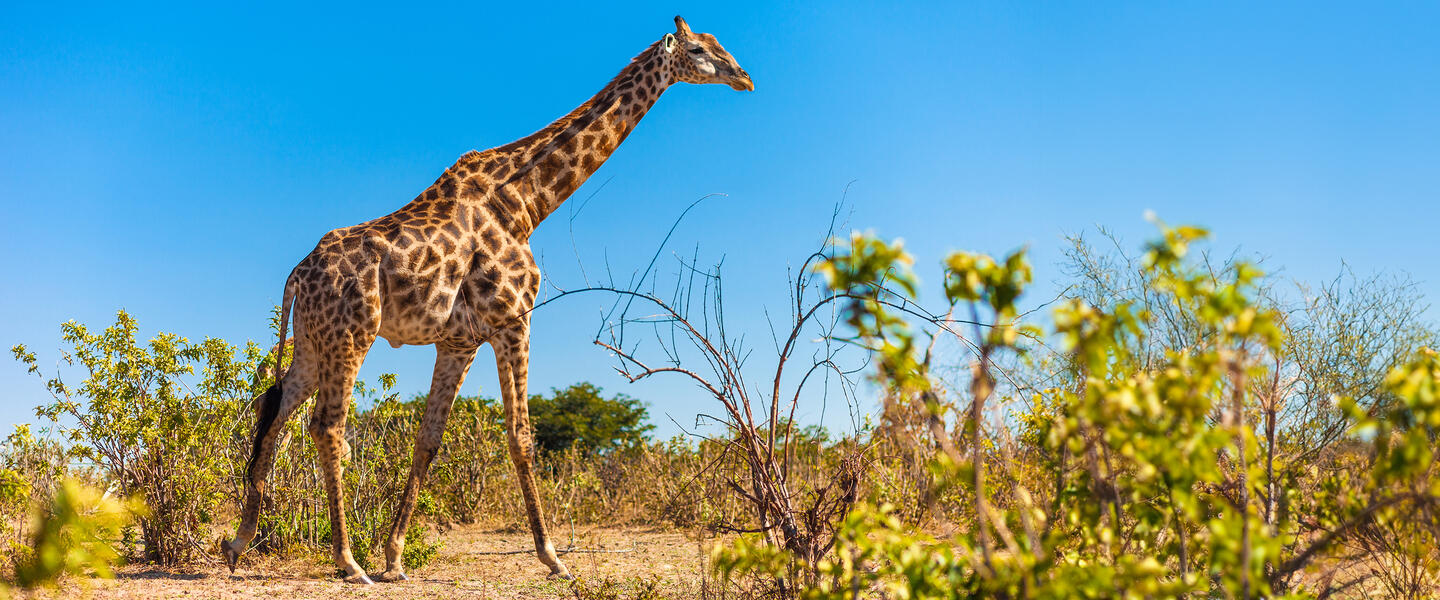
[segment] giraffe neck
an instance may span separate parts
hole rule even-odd
[[[661,44],[657,42],[632,60],[608,85],[583,104],[538,132],[494,150],[490,165],[478,170],[488,170],[496,180],[495,192],[515,217],[511,232],[526,237],[605,162],[674,80],[673,72],[667,67]]]

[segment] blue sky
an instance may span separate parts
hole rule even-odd
[[[323,5],[196,3],[131,5],[9,2],[0,9],[0,344],[27,343],[53,372],[61,322],[71,319],[102,327],[123,307],[147,330],[270,343],[266,320],[289,271],[325,231],[383,215],[406,203],[465,151],[500,145],[537,129],[584,101],[683,14],[695,30],[713,33],[754,77],[756,93],[681,84],[671,89],[574,201],[595,195],[571,224],[562,210],[531,239],[549,278],[570,287],[582,281],[575,257],[622,272],[642,268],[684,205],[715,191],[677,230],[670,248],[725,262],[732,329],[750,330],[758,355],[769,349],[763,310],[784,306],[786,270],[812,251],[847,184],[851,226],[905,239],[930,283],[943,252],[960,248],[998,253],[1029,244],[1043,293],[1062,277],[1055,265],[1064,234],[1104,224],[1137,246],[1153,232],[1143,212],[1214,229],[1218,246],[1264,255],[1287,276],[1311,281],[1335,275],[1344,259],[1360,272],[1409,272],[1429,297],[1440,297],[1435,237],[1440,169],[1440,9],[1423,3],[957,3],[893,6],[847,3],[633,3],[619,10],[597,5],[350,3]],[[664,435],[713,406],[681,381],[626,385],[591,341],[603,300],[582,298],[535,314],[531,391],[587,380],[647,400]],[[395,371],[405,392],[428,389],[432,349],[381,345],[371,352],[364,376]],[[0,363],[0,426],[31,420],[30,408],[46,398],[41,382],[14,363]],[[494,361],[483,351],[463,393],[494,394]],[[823,419],[834,426],[846,421],[832,405]]]

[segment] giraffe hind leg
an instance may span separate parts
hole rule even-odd
[[[236,537],[221,545],[226,561],[232,572],[236,569],[240,555],[246,550],[256,534],[267,479],[274,462],[280,435],[285,431],[285,424],[296,409],[316,391],[315,374],[309,353],[297,352],[294,362],[282,380],[273,385],[261,396],[257,405],[257,423],[251,454],[246,471],[246,496]]]
[[[362,350],[351,355],[342,357],[340,363],[327,369],[322,378],[308,429],[314,441],[320,463],[331,523],[332,553],[335,563],[344,573],[345,582],[370,585],[372,581],[354,559],[351,549],[344,507],[343,471],[349,448],[344,438],[352,388],[365,352]]]

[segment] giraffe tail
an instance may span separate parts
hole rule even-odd
[[[246,468],[248,487],[257,488],[258,484],[254,476],[255,467],[263,446],[263,441],[267,436],[271,428],[275,426],[283,396],[281,384],[278,380],[264,392],[258,403],[257,410],[257,420],[251,455]]]
[[[276,347],[275,382],[256,400],[257,419],[251,454],[246,469],[248,487],[257,488],[259,483],[255,481],[254,469],[269,431],[275,424],[283,398],[283,382],[285,374],[282,366],[290,315],[295,298],[294,283],[294,271],[287,279],[282,298],[279,331],[279,342]]]
[[[283,379],[285,373],[282,367],[283,352],[286,345],[290,317],[295,299],[295,275],[293,269],[287,280],[283,291],[278,335],[279,339],[276,351],[275,379],[277,387]]]

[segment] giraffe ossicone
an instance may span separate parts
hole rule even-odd
[[[386,570],[376,578],[385,582],[406,580],[401,563],[405,534],[419,493],[442,439],[446,419],[479,346],[488,343],[494,348],[507,431],[507,440],[538,557],[556,577],[569,577],[548,536],[533,473],[534,448],[526,401],[530,311],[534,306],[540,274],[528,242],[533,230],[601,166],[668,87],[676,82],[724,84],[742,92],[755,89],[750,77],[712,35],[695,32],[677,15],[676,28],[635,57],[608,85],[579,107],[534,134],[488,151],[466,153],[415,199],[387,216],[327,233],[291,273],[284,287],[280,333],[282,349],[293,310],[293,362],[257,403],[257,424],[247,474],[247,492],[236,537],[222,546],[232,572],[256,533],[261,505],[282,425],[307,398],[317,395],[307,429],[317,445],[331,521],[333,557],[349,582],[372,583],[351,555],[343,509],[342,468],[348,448],[343,436],[352,386],[365,355],[379,336],[393,345],[435,345],[437,358],[427,405],[419,427],[410,473],[385,548]]]

